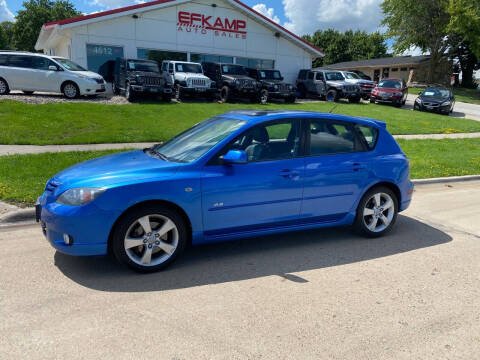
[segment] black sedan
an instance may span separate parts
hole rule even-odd
[[[447,115],[451,113],[453,109],[455,103],[455,99],[452,91],[446,88],[425,88],[416,99],[414,105],[414,110],[429,111],[441,113]]]

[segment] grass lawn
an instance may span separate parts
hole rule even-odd
[[[455,97],[456,101],[474,104],[479,104],[480,106],[480,90],[474,89],[458,88],[454,88],[453,90]],[[420,88],[409,88],[409,94],[413,94],[416,95],[420,92],[424,90]]]
[[[36,105],[4,100],[0,100],[0,144],[33,144],[38,145],[57,144],[107,143],[130,142],[157,142],[164,141],[204,119],[236,109],[289,109],[327,112],[332,109],[332,103],[276,104],[261,105],[255,104],[177,103],[164,104],[160,103],[140,103],[128,105],[107,105],[87,103],[64,103]],[[405,110],[383,105],[338,103],[333,112],[337,113],[369,117],[386,121],[390,132],[394,134],[413,134],[475,132],[480,131],[480,122],[465,119],[453,118],[435,114]]]
[[[28,206],[33,205],[36,199],[43,191],[46,181],[57,172],[78,162],[115,152],[116,151],[93,151],[87,152],[48,153],[44,154],[0,156],[0,199],[12,203]],[[411,160],[411,177],[415,179],[435,177],[439,177],[480,174],[480,139],[449,139],[447,140],[400,140],[399,142],[403,150]]]

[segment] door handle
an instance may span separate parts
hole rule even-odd
[[[299,173],[297,171],[293,171],[289,169],[284,169],[280,172],[279,176],[280,176],[287,179],[293,179],[297,177],[298,177]]]
[[[353,167],[353,171],[355,171],[355,172],[366,168],[365,167],[363,164],[356,162],[355,161],[352,165]]]

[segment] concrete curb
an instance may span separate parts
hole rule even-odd
[[[35,223],[35,208],[25,208],[27,209],[16,210],[12,211],[0,216],[0,227],[5,227],[15,225],[23,225]],[[438,184],[445,183],[462,182],[480,180],[480,175],[471,175],[467,176],[463,176],[447,177],[439,178],[417,179],[413,179],[412,182],[416,185],[421,185]]]

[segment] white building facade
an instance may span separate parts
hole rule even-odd
[[[314,58],[323,56],[323,52],[264,16],[237,0],[159,0],[127,7],[49,23],[43,25],[35,48],[49,54],[68,58],[91,70],[104,75],[108,72],[108,63],[118,57],[152,59],[157,60],[214,61],[240,64],[250,67],[269,69],[274,68],[281,71],[286,81],[294,83],[300,69],[310,69]]]

